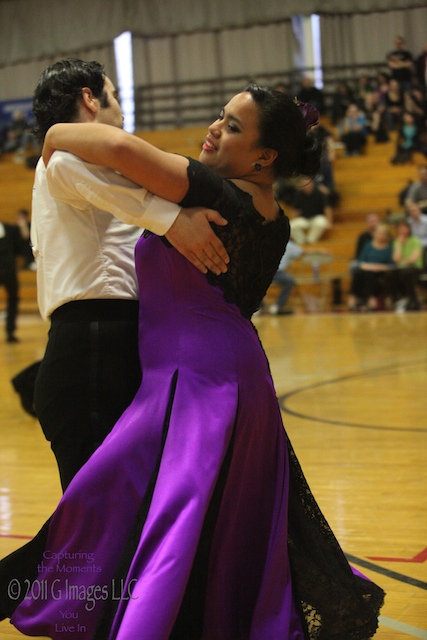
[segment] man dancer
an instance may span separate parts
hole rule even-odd
[[[47,349],[36,380],[35,409],[46,438],[50,441],[57,460],[63,490],[109,432],[136,392],[141,378],[137,344],[138,295],[134,265],[134,247],[143,227],[164,236],[204,273],[208,268],[218,273],[226,270],[227,253],[207,222],[226,223],[216,211],[182,210],[176,205],[148,193],[113,171],[86,163],[68,153],[56,152],[46,168],[41,158],[38,162],[33,193],[31,239],[37,264],[38,301],[41,315],[51,320]],[[69,59],[57,62],[44,71],[35,90],[33,106],[38,138],[42,143],[49,127],[58,122],[98,122],[122,127],[123,117],[116,90],[99,63]]]

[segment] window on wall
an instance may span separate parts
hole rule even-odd
[[[130,32],[124,32],[114,40],[114,45],[120,102],[124,116],[124,129],[132,134],[135,130],[135,112],[134,89],[132,54],[132,36]]]
[[[303,74],[307,71],[307,75],[311,76],[317,88],[323,88],[322,60],[321,51],[320,18],[316,13],[310,16],[297,15],[292,18],[293,31],[298,44],[298,50],[295,55],[295,65]]]
[[[242,29],[225,30],[219,34],[209,33],[199,33],[149,38],[145,40],[128,32],[123,33],[114,40],[118,89],[125,119],[124,128],[130,132],[147,128],[183,127],[204,123],[210,120],[214,112],[213,105],[225,102],[229,96],[247,83],[248,78],[256,78],[261,84],[272,85],[279,81],[285,81],[290,87],[299,80],[297,74],[309,74],[318,88],[323,88],[322,64],[320,40],[320,19],[318,15],[306,16],[293,16],[292,21]],[[144,55],[144,74],[138,65],[134,72],[132,61]],[[257,56],[250,56],[250,50],[255,36]],[[249,66],[248,57],[252,60]]]
[[[313,53],[312,65],[314,70],[314,83],[317,88],[323,88],[322,58],[321,51],[320,17],[314,13],[310,18],[311,30],[312,53]]]

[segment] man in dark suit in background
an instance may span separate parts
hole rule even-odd
[[[7,295],[6,320],[6,341],[10,343],[16,343],[19,339],[15,336],[16,326],[16,320],[18,312],[19,292],[19,286],[17,274],[17,266],[16,261],[17,257],[20,253],[20,240],[18,226],[0,222],[0,285],[5,288]]]

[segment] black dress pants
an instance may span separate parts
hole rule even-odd
[[[63,490],[108,434],[119,417],[131,402],[140,384],[141,376],[138,349],[138,303],[134,301],[108,300],[87,300],[67,303],[52,314],[47,348],[36,379],[34,403],[36,412],[45,436],[50,442],[57,461]]]

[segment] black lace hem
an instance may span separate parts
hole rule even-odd
[[[353,574],[345,556],[313,496],[292,447],[289,442],[290,485],[289,504],[289,552],[293,583],[305,623],[308,640],[370,640],[377,630],[379,612],[384,600],[384,591],[374,583]]]

